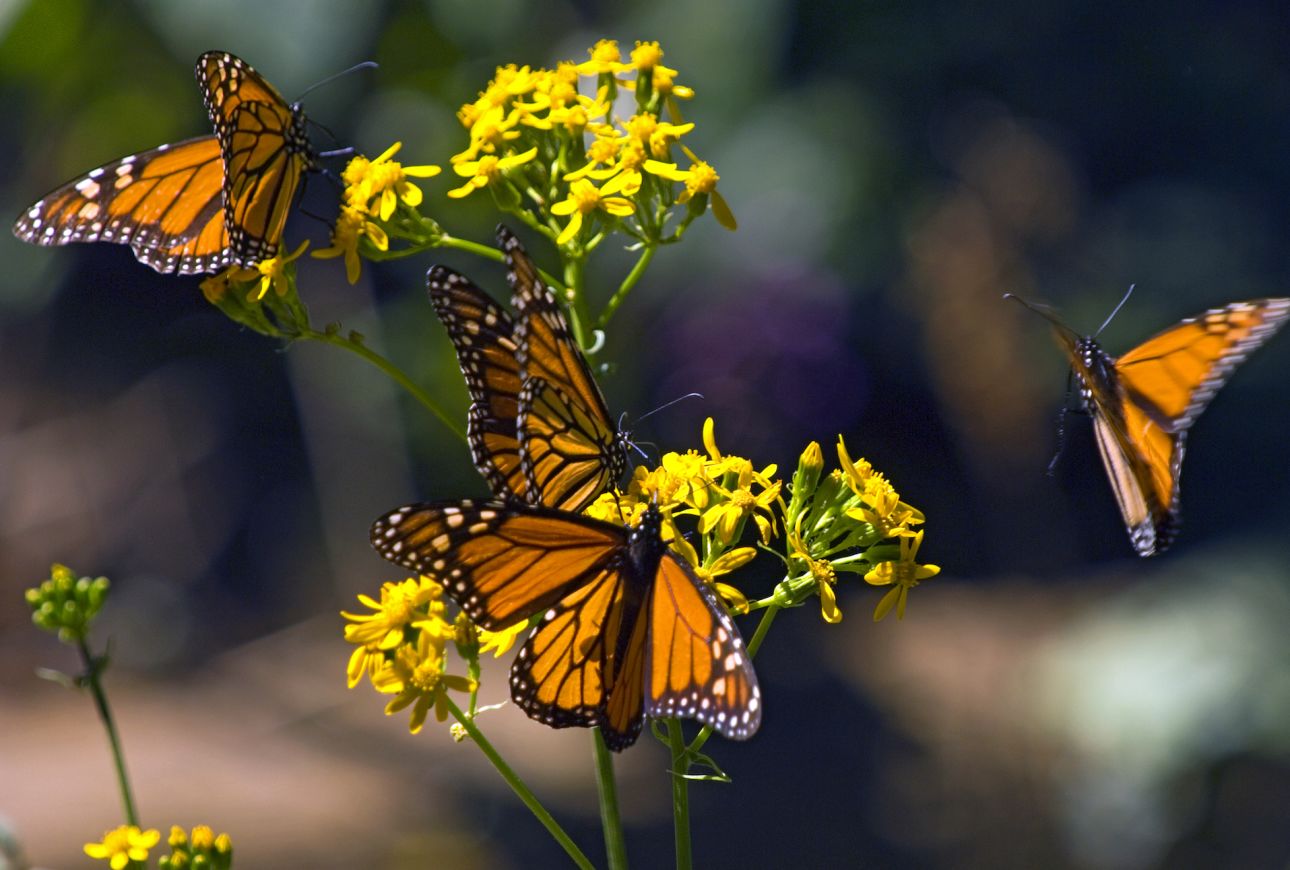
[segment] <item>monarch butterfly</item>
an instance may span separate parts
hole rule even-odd
[[[467,431],[474,461],[498,498],[517,498],[574,512],[580,511],[621,478],[626,468],[625,440],[610,416],[602,394],[551,290],[541,281],[536,268],[516,237],[500,225],[496,236],[505,256],[517,314],[515,321],[471,280],[442,266],[433,267],[426,276],[430,298],[453,343],[472,399]]]
[[[159,272],[184,274],[216,272],[234,262],[249,267],[276,254],[301,175],[314,164],[300,107],[289,103],[247,63],[229,53],[211,51],[200,56],[195,70],[215,133],[152,149],[106,164],[56,189],[29,208],[16,222],[13,233],[24,241],[44,245],[102,241],[129,244],[138,260]]]
[[[1179,477],[1188,430],[1240,362],[1275,333],[1290,316],[1290,298],[1272,298],[1233,303],[1183,320],[1115,359],[1102,350],[1095,336],[1081,337],[1044,308],[1013,297],[1049,320],[1080,384],[1081,399],[1092,417],[1097,443],[1132,544],[1138,554],[1145,557],[1163,552],[1171,543],[1180,524]]]
[[[545,614],[515,658],[510,679],[512,700],[529,716],[554,728],[599,726],[610,749],[620,751],[636,742],[646,717],[692,717],[732,739],[748,739],[760,727],[761,703],[756,677],[736,626],[713,592],[668,550],[661,536],[662,516],[654,505],[644,512],[640,525],[632,529],[543,506],[512,502],[448,502],[408,505],[379,518],[371,529],[371,545],[387,560],[439,580],[472,620],[487,630],[500,630],[537,614]]]

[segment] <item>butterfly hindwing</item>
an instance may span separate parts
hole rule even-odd
[[[430,299],[451,340],[471,398],[467,434],[474,464],[487,481],[495,497],[524,499],[527,484],[520,457],[517,424],[522,383],[513,335],[515,325],[506,311],[466,277],[445,267],[435,266],[426,274]]]
[[[530,490],[540,492],[543,503],[565,506],[571,510],[580,509],[591,502],[616,481],[615,458],[622,459],[622,453],[612,435],[600,426],[587,407],[559,387],[535,375],[525,380],[519,403],[518,429],[524,448],[521,452],[522,469]]]
[[[730,739],[745,739],[757,731],[761,718],[760,693],[753,668],[736,626],[714,592],[670,553],[661,559],[650,602],[650,633],[646,713],[654,718],[673,717],[694,718]]]

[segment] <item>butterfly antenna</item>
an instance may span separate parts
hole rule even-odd
[[[1095,339],[1110,323],[1129,299],[1136,285],[1132,283],[1124,296],[1094,335]]]
[[[342,148],[321,152],[316,155],[319,159],[326,159],[351,156],[355,153],[355,149],[352,145]]]
[[[380,66],[374,61],[365,61],[327,77],[315,83],[307,88],[301,93],[297,99],[297,103],[314,90],[335,80],[358,71],[366,69],[375,69]]]
[[[636,419],[637,424],[651,416],[686,399],[695,398],[704,399],[703,395],[697,392],[691,392],[669,401],[644,414]],[[620,418],[620,430],[622,427],[622,418]]]

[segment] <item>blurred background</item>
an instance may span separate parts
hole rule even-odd
[[[844,436],[928,516],[922,557],[944,571],[913,594],[906,620],[870,621],[879,593],[855,581],[839,592],[844,622],[825,626],[813,605],[780,616],[757,662],[768,712],[756,740],[707,744],[734,784],[695,784],[692,793],[696,866],[1055,867],[1285,867],[1290,857],[1290,575],[1284,530],[1290,519],[1290,338],[1275,340],[1243,366],[1193,431],[1183,479],[1185,526],[1170,553],[1147,561],[1133,556],[1084,417],[1068,418],[1066,449],[1050,478],[1066,369],[1042,319],[999,298],[1006,290],[1056,305],[1078,332],[1093,332],[1133,282],[1138,290],[1102,336],[1115,354],[1181,318],[1237,299],[1290,293],[1290,57],[1285,14],[1272,4],[1056,2],[631,2],[170,0],[0,2],[0,215],[13,216],[62,181],[125,154],[210,131],[190,69],[204,49],[242,55],[289,97],[355,62],[380,62],[307,96],[319,148],[351,144],[373,156],[400,139],[404,163],[447,163],[467,142],[453,112],[485,86],[496,65],[582,60],[597,38],[658,40],[697,98],[686,106],[693,148],[716,167],[741,229],[731,234],[707,219],[658,257],[607,335],[603,383],[611,408],[636,416],[691,389],[706,395],[648,419],[633,434],[668,451],[698,446],[702,418],[714,415],[721,448],[790,470],[805,442]],[[208,824],[233,836],[239,867],[563,867],[564,856],[476,751],[432,725],[415,738],[367,687],[346,691],[340,611],[402,574],[367,548],[370,520],[404,500],[484,494],[463,446],[364,362],[322,345],[283,347],[234,326],[201,298],[197,279],[159,276],[118,245],[31,248],[0,232],[0,840],[38,867],[89,867],[80,847],[121,820],[106,745],[88,700],[34,677],[37,666],[76,669],[67,649],[31,627],[21,595],[58,561],[115,583],[96,637],[113,637],[110,688],[145,824]],[[424,297],[424,269],[442,260],[504,299],[501,267],[450,253],[365,268],[353,287],[335,262],[303,262],[300,288],[316,322],[354,328],[463,416],[466,396],[446,338]],[[508,706],[482,724],[590,856],[602,860],[587,733],[542,729]],[[672,852],[665,749],[646,736],[618,761],[631,860],[640,867],[667,866]],[[457,235],[487,241],[498,218],[485,196],[448,204],[451,174],[424,183],[426,209]],[[739,579],[749,594],[763,595],[778,578],[765,556]],[[334,214],[335,187],[314,177],[305,209]],[[287,235],[326,244],[326,224],[298,214]],[[485,700],[503,700],[507,657],[485,675]],[[600,266],[604,296],[621,275],[625,254]],[[526,237],[540,263],[553,253]]]

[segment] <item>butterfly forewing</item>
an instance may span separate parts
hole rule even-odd
[[[44,245],[59,245],[77,242],[109,242],[129,244],[138,259],[161,273],[178,272],[184,274],[218,271],[230,262],[223,216],[223,162],[216,137],[204,136],[132,155],[99,168],[60,187],[29,208],[16,222],[13,233],[24,241]]]
[[[1236,303],[1190,318],[1142,343],[1116,360],[1115,367],[1121,383],[1131,399],[1162,425],[1173,431],[1185,430],[1193,423],[1239,363],[1280,329],[1290,314],[1290,299],[1271,298]]]
[[[576,588],[585,584],[614,557],[623,535],[615,525],[588,520],[568,521],[563,513],[530,507],[522,510],[505,502],[428,502],[401,508],[378,519],[371,529],[371,544],[384,558],[439,581],[474,621],[488,630],[500,630],[549,609]]]
[[[487,480],[494,495],[499,498],[523,498],[528,485],[521,465],[517,428],[521,380],[511,317],[482,290],[464,276],[442,266],[435,266],[426,274],[430,299],[451,340],[471,398],[467,432],[474,465]]]

